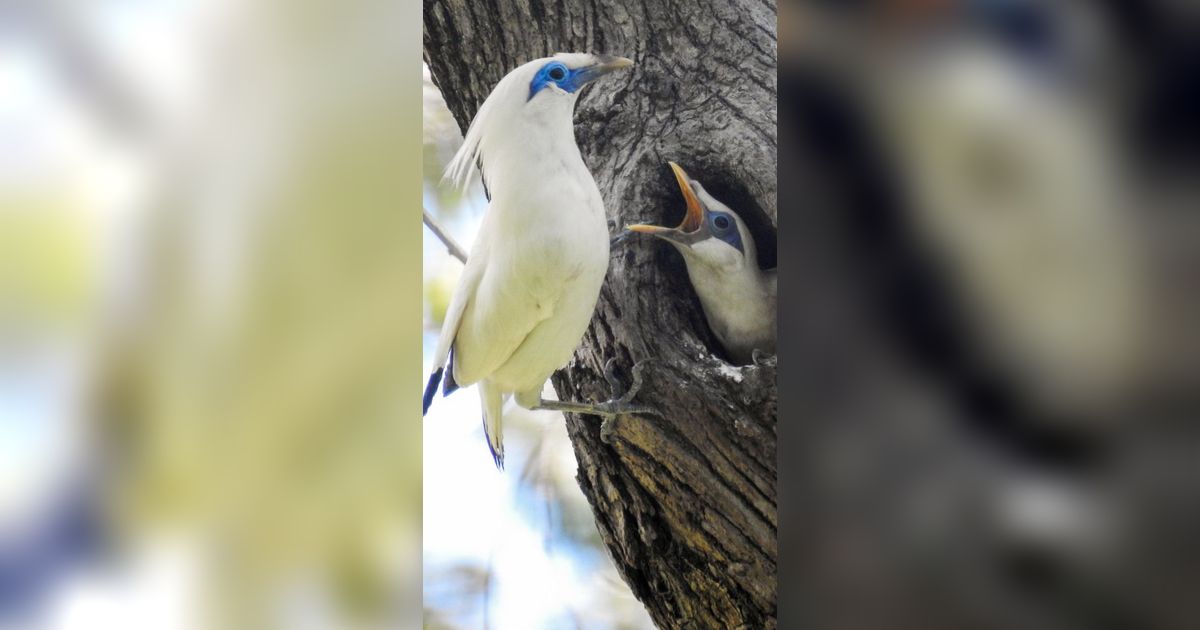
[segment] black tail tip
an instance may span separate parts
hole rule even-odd
[[[427,412],[437,391],[439,385],[445,368],[438,368],[431,376],[428,382],[423,395],[423,408],[422,415],[424,416]]]
[[[503,445],[501,444],[499,449],[495,448],[491,439],[488,427],[486,413],[483,418],[483,430],[486,444],[498,470],[504,471],[504,458]]]

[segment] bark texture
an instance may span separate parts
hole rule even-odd
[[[749,366],[731,365],[706,324],[679,255],[663,242],[644,237],[617,243],[593,321],[572,362],[552,378],[561,399],[599,401],[611,396],[602,367],[614,357],[626,385],[634,362],[651,358],[637,401],[662,411],[663,417],[621,417],[603,432],[594,417],[569,415],[566,423],[579,463],[578,482],[593,507],[598,529],[623,577],[661,628],[773,628],[776,624],[776,395],[774,357]],[[763,267],[774,267],[776,211],[776,6],[774,0],[643,1],[430,0],[425,3],[424,52],[434,80],[463,130],[497,81],[518,64],[563,50],[624,55],[637,62],[633,70],[606,78],[581,97],[576,114],[576,135],[583,155],[601,190],[614,232],[632,222],[679,223],[685,208],[666,161],[677,161],[713,195],[738,211],[754,233]]]

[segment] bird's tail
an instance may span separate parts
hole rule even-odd
[[[483,413],[483,426],[488,445],[497,468],[503,469],[504,460],[502,416],[503,410],[503,393],[493,384],[485,380],[478,383]]]

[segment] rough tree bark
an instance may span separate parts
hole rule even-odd
[[[749,366],[731,365],[708,329],[677,252],[653,239],[630,238],[613,248],[611,265],[592,324],[572,362],[552,378],[561,399],[602,401],[611,395],[602,371],[607,359],[616,358],[628,385],[631,364],[652,357],[637,401],[661,410],[663,417],[621,417],[601,437],[601,423],[593,417],[569,415],[566,422],[579,464],[578,482],[592,505],[598,529],[623,577],[661,628],[773,628],[776,624],[776,398],[774,358]],[[426,0],[424,54],[434,80],[463,130],[498,79],[518,64],[562,50],[617,54],[635,59],[633,71],[615,75],[581,97],[576,114],[578,143],[603,195],[614,229],[639,220],[673,225],[683,217],[683,203],[666,163],[673,159],[747,220],[759,244],[761,264],[774,266],[776,210],[776,6],[774,0],[638,1]]]

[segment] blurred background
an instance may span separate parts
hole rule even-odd
[[[421,317],[419,291],[419,6],[416,2],[229,0],[20,0],[0,3],[0,628],[418,627],[421,433],[417,409]]]
[[[781,375],[797,387],[784,387],[781,458],[781,627],[858,628],[1200,628],[1195,585],[1200,583],[1200,416],[1200,232],[1197,123],[1200,118],[1200,4],[1185,1],[891,0],[810,1],[781,6],[781,164],[784,288]]]
[[[424,420],[424,598],[426,628],[556,629],[560,628],[623,629],[653,628],[650,618],[617,573],[598,534],[590,508],[575,479],[577,466],[561,413],[525,410],[509,401],[505,414],[505,471],[496,470],[483,433],[478,393],[470,386],[447,398],[436,398]],[[465,192],[441,182],[442,173],[462,142],[462,134],[426,69],[424,73],[424,208],[468,252],[487,204],[478,176]],[[425,228],[423,253],[425,366],[428,374],[444,315],[463,266],[431,230]],[[544,396],[554,398],[554,390],[548,383]]]

